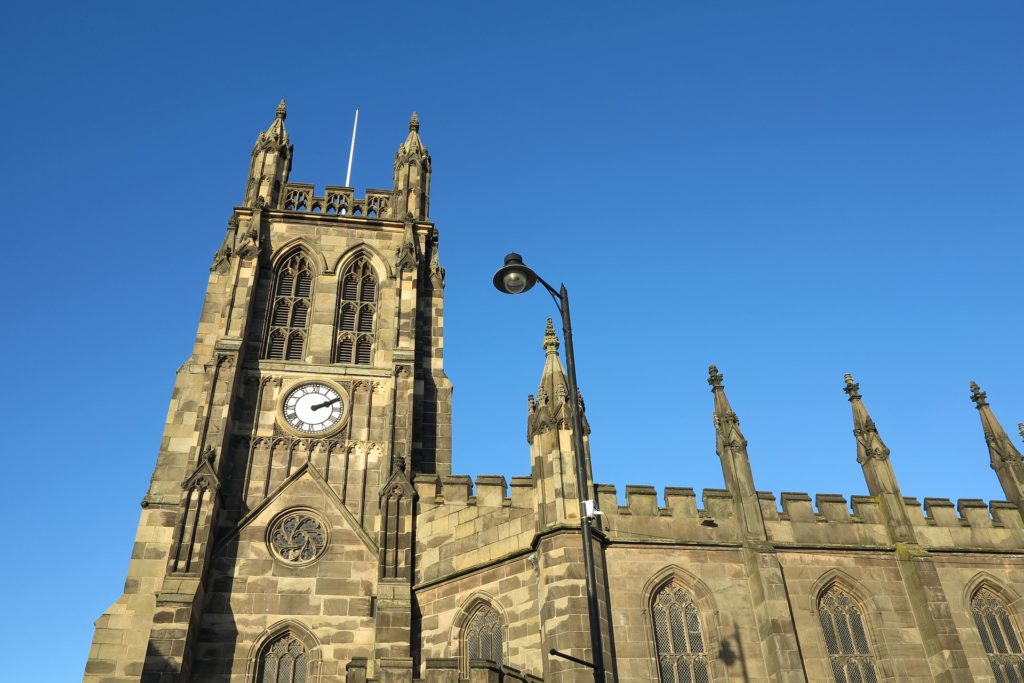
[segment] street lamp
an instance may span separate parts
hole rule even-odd
[[[586,583],[589,621],[593,662],[589,663],[553,650],[552,653],[593,668],[595,683],[605,683],[605,675],[599,617],[593,549],[592,530],[589,521],[593,515],[594,504],[588,497],[587,476],[583,438],[582,414],[580,408],[580,397],[577,386],[568,293],[564,284],[557,291],[522,262],[522,257],[514,252],[504,258],[504,266],[497,271],[493,278],[494,286],[503,293],[518,294],[528,291],[538,282],[543,285],[551,296],[560,314],[562,323],[568,379],[569,405],[571,414],[576,466],[577,490],[580,511],[583,553]]]

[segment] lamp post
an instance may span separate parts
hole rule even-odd
[[[589,514],[592,503],[588,498],[588,491],[580,400],[577,385],[568,292],[563,283],[557,291],[522,262],[520,254],[510,253],[504,258],[504,266],[496,272],[493,278],[494,285],[499,291],[509,294],[519,294],[529,290],[538,282],[543,285],[551,296],[560,314],[562,322],[568,380],[569,402],[572,424],[576,466],[577,490],[580,512],[582,543],[587,595],[588,612],[593,663],[588,663],[553,650],[551,653],[593,667],[595,683],[605,683],[605,674],[597,597],[596,578],[593,554],[593,540]]]

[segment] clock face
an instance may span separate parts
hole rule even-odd
[[[282,410],[285,421],[296,431],[308,434],[321,434],[331,430],[340,424],[345,414],[346,408],[342,394],[333,387],[323,383],[304,383],[291,390],[284,399]]]

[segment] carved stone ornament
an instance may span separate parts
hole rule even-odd
[[[312,563],[322,556],[328,544],[328,535],[325,524],[309,510],[292,510],[281,515],[272,524],[268,532],[267,542],[271,553],[278,559],[288,564],[298,566]]]
[[[205,491],[210,489],[210,481],[208,477],[204,476],[200,476],[193,481],[190,488],[193,489],[197,489],[201,491]]]

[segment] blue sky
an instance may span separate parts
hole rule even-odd
[[[535,390],[543,362],[541,334],[553,307],[540,291],[512,299],[495,293],[489,281],[506,251],[518,251],[544,278],[566,283],[572,295],[580,384],[588,405],[596,479],[609,483],[720,487],[705,369],[717,362],[745,432],[759,489],[863,494],[841,375],[855,373],[907,496],[1002,499],[967,386],[975,378],[1013,438],[1024,415],[1021,296],[1024,211],[1024,8],[1015,2],[808,2],[284,4],[240,3],[8,3],[0,27],[4,71],[3,266],[7,274],[7,390],[2,396],[9,484],[3,503],[9,528],[32,521],[0,573],[9,588],[4,631],[24,644],[11,675],[19,681],[62,681],[80,678],[95,618],[120,594],[142,498],[155,460],[175,369],[190,354],[208,270],[233,205],[240,202],[252,143],[284,96],[295,153],[292,181],[342,184],[354,107],[362,108],[353,179],[356,189],[390,187],[392,158],[415,109],[434,161],[431,213],[440,228],[446,291],[446,368],[455,385],[455,469],[465,474],[528,474],[525,397]]]

